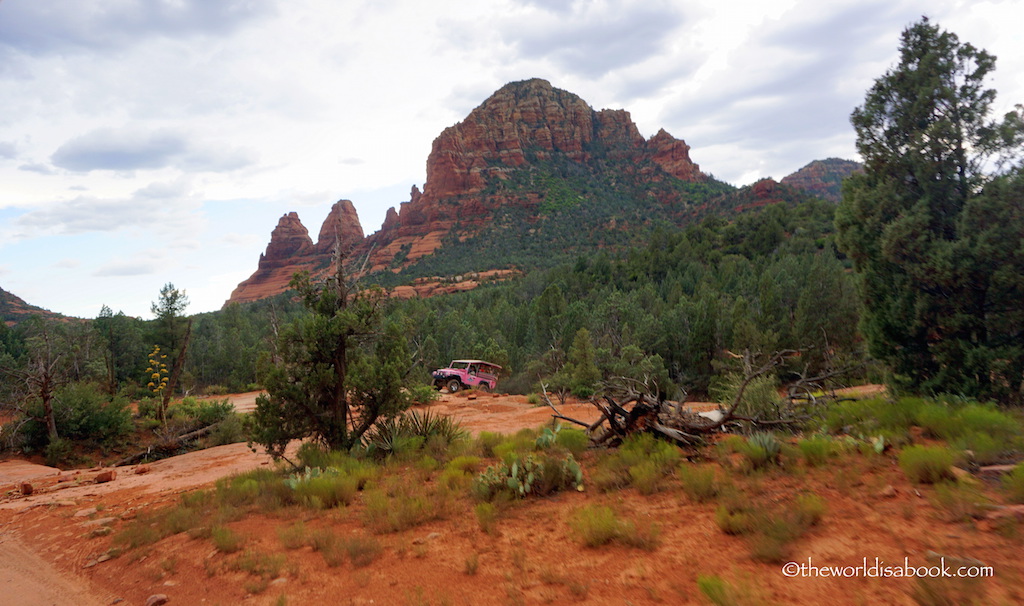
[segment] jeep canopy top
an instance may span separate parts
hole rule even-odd
[[[481,360],[469,359],[460,359],[458,360],[453,360],[450,365],[451,366],[458,364],[475,364],[492,367],[499,370],[503,367],[486,361]]]

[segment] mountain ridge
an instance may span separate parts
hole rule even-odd
[[[767,179],[738,190],[705,174],[691,158],[689,145],[662,129],[645,140],[625,109],[594,110],[581,98],[538,78],[506,84],[475,108],[463,120],[443,130],[434,141],[427,162],[427,178],[422,188],[411,186],[409,199],[388,210],[381,229],[365,237],[352,203],[344,199],[333,207],[315,245],[295,212],[283,215],[254,274],[238,286],[225,304],[256,300],[285,291],[294,271],[323,271],[330,263],[335,241],[324,233],[345,233],[342,250],[385,285],[410,284],[415,278],[502,269],[521,269],[548,262],[558,247],[558,255],[635,244],[641,235],[660,223],[682,225],[716,211],[737,212],[776,201],[794,203],[817,185],[814,177],[834,177],[833,165],[809,164],[800,179],[779,183]]]

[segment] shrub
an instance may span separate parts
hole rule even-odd
[[[725,534],[734,535],[740,535],[745,534],[751,531],[753,527],[753,522],[751,514],[743,508],[727,505],[721,505],[716,509],[715,516],[715,521],[718,526]]]
[[[748,437],[747,441],[741,448],[741,452],[746,458],[754,469],[761,469],[773,464],[777,464],[781,450],[781,444],[773,434],[768,432],[757,432]]]
[[[570,427],[565,427],[556,435],[556,443],[564,448],[577,457],[584,453],[590,445],[590,440],[587,434],[582,430]]]
[[[683,463],[678,469],[677,475],[680,479],[683,490],[691,500],[698,502],[706,502],[718,495],[719,488],[715,480],[714,470],[710,467],[700,467]]]
[[[426,444],[432,444],[436,450],[442,450],[456,441],[464,438],[466,433],[453,418],[430,413],[412,410],[396,418],[388,418],[380,420],[363,436],[363,443],[369,455],[378,458],[413,455]]]
[[[170,419],[190,421],[201,428],[222,421],[234,412],[234,407],[227,399],[221,400],[199,400],[188,395],[182,401],[169,406],[167,413]]]
[[[474,512],[481,530],[490,536],[496,533],[496,523],[498,515],[498,511],[495,505],[487,502],[477,504],[474,508]]]
[[[984,516],[983,509],[987,502],[985,496],[974,487],[968,484],[943,482],[935,486],[934,494],[931,499],[936,506],[944,512],[944,520],[951,522],[968,522],[974,518],[980,518]]]
[[[421,484],[398,481],[391,484],[385,489],[381,488],[366,491],[363,496],[365,507],[363,514],[364,525],[374,533],[399,532],[446,516],[451,508],[451,495],[444,486],[436,486],[431,490]]]
[[[226,527],[222,526],[217,526],[212,529],[211,538],[216,549],[223,553],[233,553],[239,551],[244,543],[244,539],[238,534]]]
[[[659,491],[661,487],[660,485],[663,478],[660,468],[656,462],[648,461],[629,467],[630,482],[637,490],[640,494],[647,495],[653,494]]]
[[[932,484],[944,480],[950,480],[954,479],[950,469],[954,460],[953,454],[946,448],[915,445],[903,449],[899,456],[899,465],[910,480],[915,483],[921,483]]]
[[[479,433],[475,441],[475,447],[481,456],[490,458],[497,456],[494,450],[496,446],[502,443],[506,437],[503,434],[484,431]]]
[[[209,435],[208,442],[210,446],[218,446],[248,441],[250,434],[250,428],[247,422],[250,418],[249,416],[244,416],[234,412],[230,412],[227,416],[216,425]]]
[[[613,454],[601,458],[595,468],[591,478],[599,489],[606,491],[633,485],[643,494],[652,494],[660,489],[662,480],[674,471],[682,457],[677,447],[650,434],[643,433],[629,436]]]
[[[247,551],[235,561],[234,566],[236,569],[267,580],[279,577],[286,561],[286,557],[282,554],[269,554]]]
[[[809,528],[817,525],[824,516],[827,510],[825,503],[819,496],[809,493],[803,493],[797,496],[792,510],[798,525],[805,528]]]
[[[333,532],[327,529],[323,529],[314,533],[310,538],[310,544],[315,551],[319,552],[328,566],[333,567],[337,567],[343,563],[346,555],[344,548],[338,536]]]
[[[780,404],[777,388],[778,381],[774,374],[767,374],[756,377],[748,382],[736,412],[745,416],[762,420],[774,420],[779,418],[779,410]],[[712,399],[728,407],[733,402],[741,384],[744,378],[737,374],[731,374],[715,382],[710,388]]]
[[[431,385],[421,384],[419,385],[415,385],[409,388],[410,398],[411,402],[418,405],[427,404],[436,401],[439,397],[439,391]]]
[[[65,464],[72,463],[74,458],[73,445],[71,441],[61,438],[57,438],[48,443],[44,450],[44,457],[45,461],[48,466],[56,467]]]
[[[801,455],[807,464],[812,467],[817,467],[826,463],[829,457],[833,455],[835,451],[833,443],[829,438],[822,436],[814,436],[799,441],[798,445]]]
[[[286,527],[282,526],[277,529],[277,534],[283,546],[287,549],[292,550],[300,548],[306,545],[308,541],[308,532],[303,522],[301,521]]]
[[[730,584],[720,577],[716,575],[698,575],[697,580],[697,585],[699,590],[710,602],[716,606],[735,606],[741,603],[736,598],[734,589]]]
[[[542,496],[573,487],[582,491],[583,473],[578,463],[570,454],[561,459],[542,453],[529,454],[525,456],[511,453],[508,459],[497,465],[490,466],[475,479],[472,492],[480,499],[490,501],[501,496],[512,499],[525,497],[529,495]]]
[[[1012,502],[1024,504],[1024,462],[1015,466],[1010,473],[1005,476],[1002,481],[1002,486],[1007,495],[1007,499]]]
[[[57,390],[52,401],[56,426],[61,439],[70,442],[83,442],[97,446],[114,446],[128,437],[134,429],[128,403],[125,399],[117,397],[112,399],[93,383],[72,383]],[[48,431],[45,423],[33,419],[21,426],[20,433],[27,447],[35,449],[45,449],[49,444]],[[47,460],[57,463],[64,462],[70,456],[71,445],[58,444],[46,452]],[[38,420],[43,418],[42,402],[35,400],[29,404],[28,416]]]
[[[316,509],[332,508],[350,504],[359,490],[359,480],[333,468],[322,471],[318,468],[311,469],[307,468],[304,473],[291,475],[284,483],[294,492],[296,500],[304,505]]]
[[[351,563],[358,568],[367,566],[374,562],[382,551],[382,547],[379,541],[371,537],[352,536],[342,541],[343,548],[348,556]]]
[[[623,545],[637,547],[649,550],[655,549],[659,545],[660,530],[655,526],[651,526],[645,529],[639,529],[631,522],[620,521],[612,510],[608,506],[588,505],[575,510],[570,517],[569,524],[572,531],[583,544],[588,547],[596,547],[615,542]]]

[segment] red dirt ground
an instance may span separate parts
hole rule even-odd
[[[717,574],[739,588],[741,603],[794,604],[910,604],[914,581],[901,578],[786,578],[780,565],[754,561],[747,538],[724,535],[714,521],[715,504],[693,504],[670,477],[661,492],[645,497],[631,488],[604,494],[594,489],[523,501],[503,510],[493,536],[480,531],[470,498],[457,501],[456,510],[444,519],[394,534],[370,535],[363,525],[361,500],[346,508],[319,513],[297,508],[250,516],[227,525],[247,539],[244,552],[222,555],[208,539],[191,539],[184,533],[107,560],[102,557],[112,545],[112,536],[92,536],[95,528],[109,524],[115,534],[143,512],[174,504],[180,494],[239,471],[271,465],[269,458],[236,443],[148,464],[118,468],[116,480],[98,485],[89,481],[100,470],[79,470],[77,481],[56,482],[76,475],[18,461],[0,461],[0,604],[18,606],[61,604],[144,604],[152,594],[167,594],[172,605],[286,604],[707,604],[696,585],[697,576]],[[819,469],[802,466],[748,476],[722,469],[728,462],[706,462],[764,503],[779,503],[802,491],[816,493],[829,507],[820,525],[794,543],[790,560],[824,565],[856,565],[876,557],[891,565],[929,566],[928,553],[978,560],[995,569],[995,578],[981,579],[970,594],[987,604],[1024,604],[1022,542],[982,521],[951,523],[932,502],[934,488],[911,486],[891,456],[871,457],[851,453]],[[467,430],[510,433],[550,421],[550,408],[532,406],[519,396],[446,395],[429,409],[458,419]],[[655,522],[662,530],[660,546],[653,552],[622,546],[585,548],[573,537],[567,521],[572,511],[586,504],[604,504],[640,526]],[[309,529],[330,528],[342,535],[374,536],[384,547],[380,557],[366,568],[356,568],[348,562],[331,569],[311,547],[285,550],[276,530],[303,519]],[[264,588],[253,586],[253,577],[232,566],[246,550],[285,555],[283,574]],[[597,418],[591,406],[571,403],[560,409],[565,415],[587,421]],[[434,482],[422,471],[408,465],[400,470],[413,483]],[[31,480],[37,493],[22,497],[17,488],[22,480]],[[590,470],[597,453],[582,456],[583,469]],[[998,503],[998,491],[984,485],[982,489]],[[237,397],[240,409],[245,407],[251,394]]]

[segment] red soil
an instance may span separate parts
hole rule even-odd
[[[289,604],[706,604],[695,583],[699,575],[719,575],[740,589],[745,599],[774,604],[910,604],[915,581],[903,578],[786,578],[780,565],[752,560],[749,539],[725,535],[714,522],[715,504],[696,504],[686,497],[675,478],[665,479],[664,490],[648,497],[629,489],[603,494],[593,488],[515,504],[501,512],[493,536],[480,531],[470,498],[457,500],[455,510],[445,518],[399,533],[370,535],[362,520],[363,505],[358,498],[351,507],[319,513],[303,508],[253,515],[227,525],[247,539],[243,552],[220,554],[208,539],[191,539],[184,533],[101,562],[113,536],[92,536],[98,520],[107,519],[115,534],[143,512],[174,504],[182,492],[209,485],[219,477],[272,463],[238,443],[155,462],[140,472],[137,466],[118,468],[116,480],[107,483],[59,482],[54,470],[12,461],[0,463],[0,582],[5,589],[0,603],[21,606],[60,604],[144,604],[150,594],[167,594],[172,605],[215,604],[274,604],[283,594]],[[983,603],[1024,603],[1020,538],[1008,538],[984,521],[953,523],[933,503],[934,487],[910,485],[891,456],[868,457],[853,453],[819,469],[796,464],[789,469],[748,476],[723,470],[729,461],[707,462],[766,506],[777,506],[803,491],[817,494],[829,507],[820,525],[792,545],[790,560],[822,566],[873,563],[876,556],[888,564],[930,565],[927,552],[978,560],[995,569],[995,578],[981,579],[971,593]],[[446,395],[429,409],[457,418],[470,431],[510,432],[550,421],[550,408],[532,406],[519,396]],[[609,505],[624,519],[661,527],[661,545],[653,552],[622,546],[584,548],[569,530],[570,512],[588,503]],[[332,569],[309,547],[286,550],[276,532],[298,520],[311,529],[328,527],[342,535],[374,536],[384,548],[371,565],[359,569],[347,562]],[[285,555],[282,575],[254,596],[254,578],[233,565],[246,550]],[[587,422],[596,416],[587,405],[571,404],[559,408],[564,414]],[[429,474],[408,465],[399,471],[412,483],[434,483]],[[37,492],[21,497],[17,487],[30,478]],[[582,465],[589,474],[599,453],[584,454]],[[981,489],[998,503],[998,491],[983,485]],[[90,479],[99,470],[80,470],[79,479]]]

